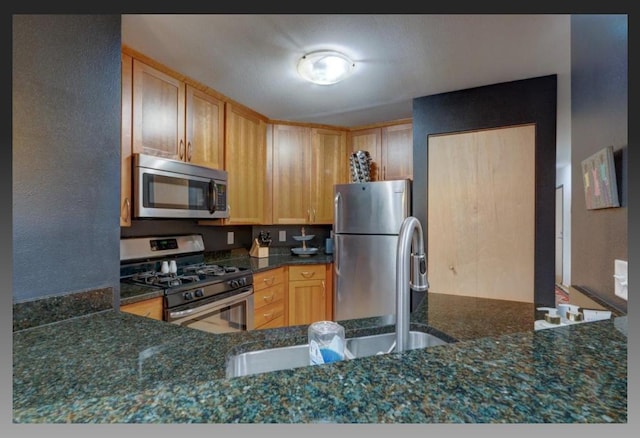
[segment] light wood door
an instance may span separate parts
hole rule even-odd
[[[432,136],[428,139],[428,273],[431,292],[530,302],[534,299],[535,130],[534,124],[479,131]]]
[[[273,192],[273,224],[302,224],[311,222],[312,214],[311,210],[310,187],[311,180],[310,169],[311,157],[310,128],[306,127],[286,125],[273,125],[273,172],[272,176]]]
[[[382,132],[381,161],[382,165],[381,180],[413,179],[413,136],[412,123],[408,123],[383,127]]]
[[[182,160],[185,155],[185,83],[133,58],[133,151],[162,157]]]
[[[132,207],[131,201],[132,197],[132,116],[133,66],[133,60],[131,56],[122,53],[121,57],[122,67],[121,74],[121,184],[120,227],[131,227]]]
[[[272,204],[266,189],[266,165],[267,161],[266,144],[266,122],[258,117],[238,107],[227,103],[225,108],[226,116],[225,145],[225,169],[228,173],[228,200],[230,217],[223,222],[227,224],[261,224],[266,223],[266,212],[267,204]]]
[[[351,131],[349,136],[350,140],[350,147],[349,154],[359,150],[363,150],[368,151],[372,159],[370,172],[371,180],[376,181],[381,179],[381,166],[382,154],[381,150],[382,138],[382,132],[381,128],[377,127],[375,128],[371,128]]]
[[[206,93],[191,86],[186,85],[186,151],[185,160],[191,163],[217,169],[224,169],[224,102]]]
[[[314,128],[312,132],[312,155],[310,187],[312,222],[316,224],[332,224],[334,219],[334,184],[347,183],[348,159],[346,148],[346,131]]]

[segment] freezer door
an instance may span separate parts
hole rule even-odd
[[[340,320],[387,315],[395,315],[395,302],[396,260],[398,236],[394,235],[343,235],[335,234],[334,241],[334,316],[336,320]]]
[[[410,215],[411,201],[411,180],[401,180],[381,181],[361,183],[339,184],[334,185],[334,234],[398,234],[403,220]]]

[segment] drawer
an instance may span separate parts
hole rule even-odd
[[[269,304],[258,309],[254,311],[254,327],[260,327],[269,322],[280,317],[284,317],[284,301],[277,301],[277,302]]]
[[[271,320],[260,326],[256,326],[255,329],[261,329],[276,328],[285,326],[284,319],[284,315],[283,315]]]
[[[257,293],[254,289],[254,309],[258,309],[260,308],[284,299],[285,295],[285,284],[281,283],[271,287],[257,291]]]
[[[254,291],[259,291],[277,284],[284,283],[285,271],[283,267],[279,268],[273,269],[270,270],[256,273],[253,274],[253,283]]]
[[[305,265],[289,266],[289,281],[310,280],[325,280],[326,265],[322,264],[317,265]]]
[[[120,306],[120,311],[159,320],[163,319],[163,297],[158,297],[156,298],[150,299],[137,302]]]

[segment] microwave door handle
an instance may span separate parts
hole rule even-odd
[[[209,211],[211,214],[215,213],[218,200],[217,184],[212,180],[210,180],[209,185]]]

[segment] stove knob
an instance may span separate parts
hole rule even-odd
[[[237,280],[232,280],[229,282],[230,286],[235,288],[239,287],[239,284]]]
[[[183,294],[183,298],[186,300],[191,300],[193,299],[193,295],[192,292],[186,292]]]
[[[195,292],[195,296],[199,298],[204,296],[204,293],[202,289],[197,289]]]
[[[239,279],[239,283],[241,286],[245,286],[246,284],[246,278],[242,277],[244,278]]]

